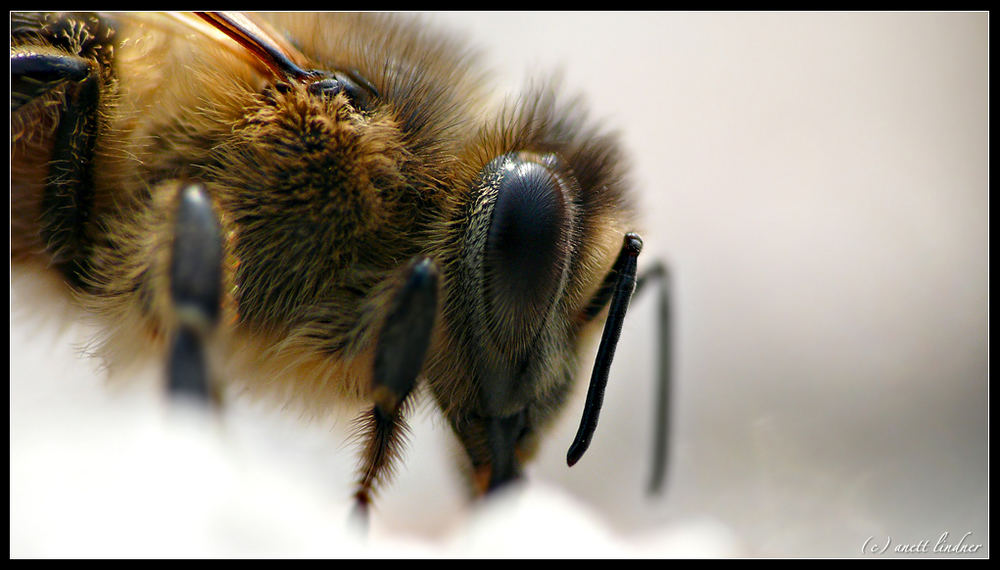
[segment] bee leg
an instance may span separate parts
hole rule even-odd
[[[670,400],[672,384],[672,360],[671,281],[669,270],[665,264],[657,259],[636,281],[635,295],[639,294],[645,284],[654,281],[659,285],[658,310],[659,343],[658,384],[655,405],[653,463],[653,470],[648,490],[651,495],[660,492],[665,484],[669,454],[670,412]]]
[[[209,374],[205,353],[206,340],[218,322],[220,315],[223,251],[221,228],[205,189],[200,183],[188,183],[180,187],[174,225],[174,234],[169,271],[170,285],[170,297],[178,324],[177,332],[171,344],[168,360],[168,391],[173,395],[189,396],[204,402],[213,402],[217,400]]]
[[[12,140],[51,136],[51,147],[41,207],[41,232],[54,263],[71,283],[79,288],[86,288],[84,260],[89,243],[87,231],[94,195],[92,168],[94,149],[99,130],[99,109],[102,93],[112,83],[111,58],[114,33],[110,26],[97,16],[79,15],[11,14],[11,86]],[[51,135],[31,131],[44,131],[49,127],[40,125],[51,125]]]
[[[79,84],[92,77],[91,62],[81,57],[62,54],[37,53],[24,49],[12,48],[10,62],[12,86],[11,91],[11,111],[15,112],[25,105],[45,95],[60,86],[71,83]]]
[[[373,382],[373,397],[375,404],[370,412],[363,417],[368,435],[363,455],[361,473],[355,498],[358,511],[364,516],[370,503],[374,486],[385,479],[402,444],[406,429],[403,412],[408,397],[422,368],[431,340],[438,307],[438,272],[433,262],[426,258],[416,258],[408,265],[404,282],[395,295],[377,341],[374,359]]]
[[[12,87],[11,104],[12,113],[34,98],[43,97],[58,84],[69,83],[66,95],[67,104],[62,110],[53,135],[51,154],[42,201],[42,236],[52,256],[53,263],[74,286],[83,287],[81,260],[85,258],[85,226],[92,206],[93,194],[91,160],[97,133],[98,82],[91,69],[92,63],[82,58],[68,55],[30,54],[11,58]]]

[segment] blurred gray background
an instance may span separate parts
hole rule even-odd
[[[528,473],[533,483],[568,494],[623,541],[645,537],[646,555],[887,556],[899,545],[944,542],[982,545],[974,555],[988,555],[988,13],[513,13],[438,13],[423,16],[429,24],[455,30],[483,47],[501,94],[515,93],[531,78],[563,71],[567,94],[584,93],[596,120],[621,132],[644,209],[642,263],[657,257],[669,263],[674,275],[675,386],[669,487],[659,497],[644,494],[650,468],[656,345],[655,299],[648,293],[634,299],[618,350],[599,428],[590,450],[572,470],[564,462],[582,407],[585,381]],[[84,333],[43,336],[14,310],[23,306],[16,279],[11,294],[11,501],[12,551],[49,554],[87,528],[92,509],[66,506],[73,497],[89,495],[88,462],[133,461],[115,447],[106,461],[73,440],[107,398],[96,363],[82,366],[76,357]],[[265,423],[260,405],[230,407],[227,445],[285,471],[303,466],[312,487],[302,511],[279,521],[284,528],[313,525],[303,510],[323,510],[351,486],[355,449],[321,420],[303,428],[293,413]],[[407,459],[378,502],[375,529],[404,536],[432,537],[463,524],[464,494],[453,465],[454,444],[434,410],[424,405],[417,415]],[[568,545],[559,554],[573,553],[574,539],[555,524],[538,531]],[[249,521],[242,491],[230,523]],[[68,467],[39,467],[64,460],[67,440],[76,454]],[[140,528],[129,510],[121,532]],[[25,491],[44,472],[45,489]],[[48,536],[58,523],[66,528],[56,540]],[[96,470],[93,481],[108,481],[108,471]],[[862,552],[888,545],[885,555]],[[114,426],[115,438],[132,433]]]
[[[988,13],[477,13],[435,15],[484,44],[513,83],[524,79],[516,73],[564,69],[569,91],[584,92],[596,117],[619,129],[632,158],[634,181],[645,205],[644,256],[667,260],[675,276],[676,379],[670,485],[663,497],[651,501],[640,493],[648,474],[653,389],[655,301],[650,294],[635,300],[623,334],[596,440],[581,463],[567,471],[561,458],[576,426],[572,411],[538,474],[573,490],[623,529],[637,530],[690,518],[713,517],[736,531],[752,551],[767,555],[859,556],[865,540],[935,544],[945,531],[953,543],[966,533],[988,553]]]

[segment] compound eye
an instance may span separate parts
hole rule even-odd
[[[545,313],[561,289],[563,276],[569,253],[569,218],[567,200],[561,179],[545,164],[529,155],[522,154],[503,157],[489,166],[497,169],[496,196],[485,249],[485,287],[494,317],[505,321],[511,332],[523,333],[533,328],[531,321],[537,322]]]

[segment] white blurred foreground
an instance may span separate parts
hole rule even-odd
[[[723,556],[740,554],[737,543],[724,528],[707,521],[626,538],[616,535],[591,511],[561,490],[536,481],[512,489],[490,503],[456,512],[450,524],[435,539],[392,530],[380,521],[393,515],[377,505],[367,539],[350,522],[347,489],[318,481],[300,465],[280,463],[280,457],[249,453],[232,438],[223,421],[186,408],[167,409],[148,398],[125,397],[99,413],[70,409],[54,424],[51,416],[20,417],[11,448],[11,557],[548,557]],[[347,464],[354,460],[350,449],[342,449]],[[433,511],[433,503],[418,507]]]

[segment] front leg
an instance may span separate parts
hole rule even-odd
[[[22,210],[30,203],[35,211],[15,217],[30,215],[32,223],[39,223],[38,234],[53,263],[75,287],[85,289],[90,285],[87,260],[93,239],[94,176],[93,167],[96,145],[102,130],[102,108],[116,91],[116,81],[112,66],[114,29],[99,16],[86,14],[11,13],[10,59],[11,79],[11,132],[12,172],[12,207]],[[40,201],[31,198],[32,193],[21,189],[26,184],[40,184]],[[19,254],[28,244],[12,243],[12,253]]]
[[[398,456],[406,429],[404,417],[407,399],[411,393],[422,367],[430,345],[438,308],[438,272],[434,263],[428,258],[418,258],[411,261],[405,272],[404,281],[394,296],[377,341],[374,359],[372,394],[374,405],[371,411],[362,418],[368,433],[363,455],[361,473],[355,497],[358,511],[364,518],[376,484],[383,482],[390,470],[392,461]]]
[[[169,270],[170,299],[177,326],[168,357],[168,389],[172,395],[192,396],[201,401],[215,401],[217,392],[213,387],[205,355],[206,342],[219,320],[221,310],[223,247],[221,227],[205,188],[199,183],[187,183],[180,186],[173,228],[174,232]]]

